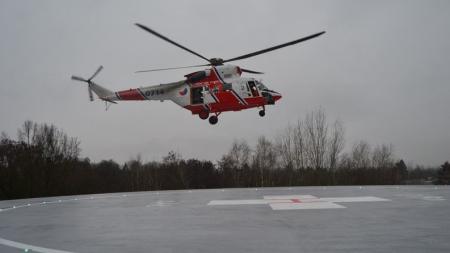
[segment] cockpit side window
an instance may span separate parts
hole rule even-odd
[[[252,96],[255,97],[259,96],[258,89],[257,89],[255,81],[251,80],[252,81],[248,81],[247,83],[250,89]]]

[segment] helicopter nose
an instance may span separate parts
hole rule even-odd
[[[271,95],[272,95],[273,99],[276,101],[280,100],[282,97],[282,96],[279,92],[273,91]]]

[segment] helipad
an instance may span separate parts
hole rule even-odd
[[[450,252],[450,188],[446,186],[382,186],[370,187],[351,186],[347,187],[314,187],[225,189],[127,193],[6,201],[0,201],[0,252],[51,252],[55,253],[70,252],[409,252]]]

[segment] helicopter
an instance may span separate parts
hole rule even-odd
[[[206,61],[206,64],[145,70],[137,71],[138,73],[188,68],[205,67],[209,68],[187,74],[183,80],[175,82],[131,89],[119,91],[111,91],[97,84],[92,81],[104,67],[100,66],[91,77],[87,79],[74,75],[70,79],[87,83],[88,92],[90,101],[94,100],[93,92],[97,95],[99,99],[104,101],[107,109],[110,104],[115,104],[119,101],[156,100],[164,101],[169,100],[199,116],[203,120],[208,120],[211,125],[217,124],[219,115],[227,111],[239,111],[252,108],[260,108],[258,116],[265,117],[265,106],[273,105],[283,97],[280,93],[270,89],[260,81],[252,77],[243,77],[241,73],[260,74],[264,73],[232,65],[227,63],[252,57],[315,38],[325,33],[325,31],[317,33],[292,41],[229,59],[215,58],[208,58],[192,50],[187,48],[146,26],[136,23],[135,25],[147,32]]]

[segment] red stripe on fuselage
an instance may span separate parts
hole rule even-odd
[[[121,100],[143,100],[145,99],[140,92],[136,89],[129,89],[131,90],[119,91],[118,93],[120,97]]]

